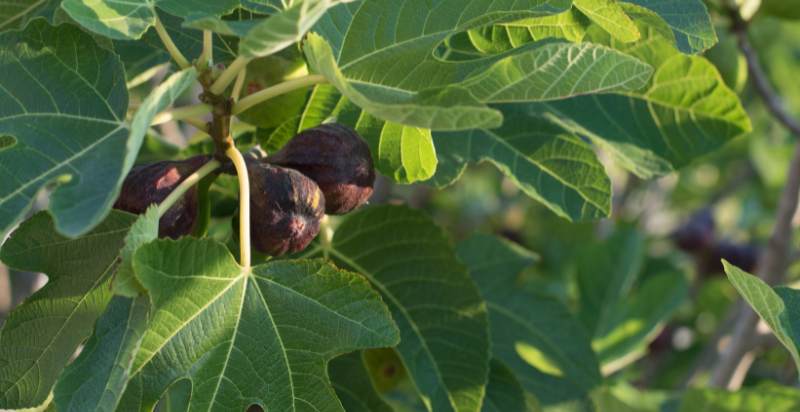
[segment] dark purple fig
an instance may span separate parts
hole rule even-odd
[[[689,221],[677,229],[672,236],[675,243],[681,250],[691,253],[698,253],[709,249],[713,244],[715,236],[715,222],[711,210],[704,209],[697,212],[690,217]]]
[[[327,214],[343,214],[349,212],[365,203],[372,194],[375,177],[375,170],[368,145],[353,129],[337,124],[325,124],[302,132],[289,141],[281,150],[266,159],[269,163],[297,170],[316,182],[324,194]]]
[[[748,244],[738,244],[728,241],[720,241],[712,247],[709,253],[698,262],[698,272],[702,275],[707,275],[720,274],[724,273],[724,268],[721,262],[724,259],[743,270],[752,273],[757,267],[760,251],[756,246]]]
[[[314,181],[295,170],[254,161],[247,164],[251,191],[251,245],[261,253],[274,256],[302,251],[319,234],[321,218],[325,215],[325,198],[319,187]]]
[[[180,161],[163,161],[134,167],[125,179],[119,196],[113,208],[137,214],[143,213],[150,205],[161,203],[180,183],[211,159],[207,156],[198,156]],[[162,216],[159,222],[159,237],[177,238],[191,233],[197,220],[198,204],[196,187],[192,187]]]

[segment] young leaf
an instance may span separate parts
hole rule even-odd
[[[393,410],[381,397],[374,386],[362,359],[361,352],[355,352],[335,358],[329,365],[330,376],[337,394],[345,410],[349,412],[392,412]]]
[[[240,36],[239,51],[242,56],[253,58],[270,55],[283,49],[302,39],[306,33],[322,16],[329,9],[339,4],[349,2],[354,0],[298,0],[288,3],[287,7],[274,10],[268,18],[243,21],[234,21],[211,17],[187,21],[186,26],[201,29],[207,29],[223,34]]]
[[[596,31],[590,33],[595,41],[605,42],[613,47],[632,54],[655,67],[656,71],[647,87],[641,90],[571,98],[566,100],[529,105],[529,110],[581,135],[589,137],[597,145],[610,151],[624,167],[641,177],[651,177],[665,174],[685,165],[695,158],[718,148],[730,140],[751,130],[751,123],[735,92],[727,87],[714,66],[702,57],[682,55],[672,47],[659,26],[660,19],[651,12],[636,6],[627,6],[626,11],[635,13],[643,36],[639,42],[621,44]]]
[[[574,8],[556,15],[536,18],[530,18],[473,29],[468,32],[470,44],[478,53],[487,54],[498,54],[537,41],[549,38],[563,39],[577,43],[582,41],[585,35],[586,29],[591,23],[579,12]]]
[[[468,164],[487,161],[492,163],[511,179],[528,195],[545,205],[558,215],[572,221],[588,220],[609,216],[611,200],[611,183],[592,148],[579,138],[550,123],[537,122],[537,127],[529,127],[531,117],[517,106],[502,107],[506,120],[502,127],[495,129],[479,129],[467,132],[435,133],[434,138],[441,165],[433,182],[439,186],[447,186],[459,178]]]
[[[773,332],[776,337],[789,351],[798,368],[800,368],[800,323],[800,291],[786,287],[777,287],[773,288],[757,277],[747,273],[723,260],[723,265],[728,278],[739,293],[767,324]]]
[[[109,38],[122,40],[127,39],[139,39],[148,29],[154,25],[157,15],[156,7],[175,16],[222,16],[234,10],[239,4],[239,0],[217,0],[213,1],[197,0],[158,0],[127,2],[116,0],[64,0],[61,7],[79,24],[92,31]]]
[[[106,311],[98,321],[93,335],[81,352],[80,356],[64,370],[54,390],[54,400],[57,410],[62,412],[105,411],[114,411],[128,382],[129,373],[134,357],[138,350],[147,322],[149,307],[149,297],[145,296],[133,299],[117,296],[110,302]]]
[[[590,346],[590,340],[583,328],[563,304],[555,299],[525,290],[516,279],[520,272],[535,260],[532,254],[510,243],[488,235],[476,235],[458,245],[458,255],[470,269],[470,273],[488,304],[491,327],[493,356],[506,364],[515,374],[525,389],[535,395],[543,407],[554,407],[561,404],[586,401],[591,391],[602,382],[597,360]]]
[[[115,294],[134,298],[145,292],[144,288],[136,278],[133,269],[133,256],[137,249],[141,246],[157,239],[159,230],[159,216],[157,206],[153,205],[136,219],[125,238],[125,244],[120,254],[121,262],[113,280],[113,289]]]
[[[31,22],[23,32],[8,32],[0,35],[0,46],[4,51],[0,57],[0,86],[6,91],[0,95],[0,134],[13,135],[17,144],[0,151],[0,215],[0,233],[5,233],[28,208],[37,192],[45,186],[58,183],[50,198],[50,209],[59,232],[73,237],[84,233],[104,218],[114,201],[125,175],[132,165],[142,141],[130,135],[124,122],[128,101],[124,72],[118,57],[112,52],[98,46],[89,35],[70,25],[51,27],[42,19]]]
[[[43,212],[37,214],[20,226],[0,250],[0,259],[8,266],[19,269],[46,273],[50,281],[11,313],[0,332],[0,409],[19,409],[42,404],[48,396],[58,376],[80,343],[90,335],[92,328],[111,298],[109,278],[114,269],[126,233],[134,220],[134,216],[123,212],[112,211],[110,215],[92,231],[77,239],[70,239],[58,234],[49,215]]]
[[[638,28],[616,0],[573,0],[574,7],[579,10],[595,23],[606,31],[612,36],[622,42],[632,42],[638,40],[641,36]]]
[[[400,329],[401,341],[396,349],[427,408],[433,411],[479,411],[484,394],[489,366],[488,324],[485,304],[463,266],[458,262],[449,240],[442,231],[423,213],[403,207],[382,206],[365,208],[349,215],[336,232],[328,253],[335,261],[366,276],[381,293]]]
[[[243,410],[255,402],[267,410],[313,409],[333,411],[342,410],[327,377],[326,364],[335,356],[358,349],[395,345],[398,339],[397,330],[384,304],[363,278],[319,261],[275,261],[252,268],[252,274],[239,266],[224,245],[213,241],[184,238],[178,241],[159,240],[140,247],[134,256],[134,272],[150,294],[153,306],[151,318],[132,368],[131,381],[120,404],[122,411],[152,408],[172,382],[181,377],[189,378],[193,387],[188,410]]]

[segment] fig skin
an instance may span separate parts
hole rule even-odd
[[[374,165],[368,144],[353,130],[340,124],[325,124],[304,131],[297,135],[280,150],[265,159],[268,163],[296,170],[315,181],[324,194],[327,214],[345,214],[364,204],[372,194],[375,177]]]
[[[181,161],[163,161],[134,167],[124,180],[120,194],[113,207],[116,209],[138,214],[144,213],[150,205],[161,203],[180,183],[210,160],[209,156],[200,155]],[[198,199],[196,187],[192,187],[162,216],[159,222],[159,237],[167,237],[175,239],[190,234],[196,224],[198,212]]]
[[[323,193],[314,181],[297,171],[256,161],[248,162],[248,173],[250,181],[251,233],[251,245],[260,252],[267,255],[278,256],[288,253],[295,253],[305,249],[320,231],[320,221],[325,213],[325,199]]]

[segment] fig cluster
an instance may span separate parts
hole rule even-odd
[[[210,160],[210,156],[196,156],[185,160],[177,161],[163,161],[137,166],[130,171],[123,183],[120,195],[113,206],[116,209],[138,214],[145,212],[148,207],[154,204],[160,204],[180,183]],[[198,219],[198,199],[196,187],[192,187],[162,216],[159,222],[159,237],[177,238],[187,235],[193,231]]]
[[[375,177],[375,170],[368,145],[353,129],[337,124],[326,124],[304,131],[295,136],[279,151],[262,159],[248,159],[251,199],[251,242],[253,247],[261,253],[274,256],[302,251],[316,237],[320,229],[320,220],[327,214],[345,214],[364,204],[372,194]]]
[[[719,239],[716,232],[716,225],[711,209],[702,209],[694,214],[672,234],[672,240],[678,248],[692,255],[695,261],[698,273],[702,276],[708,276],[723,273],[722,259],[728,260],[732,264],[748,272],[752,272],[756,269],[760,254],[759,248],[755,245],[738,243],[725,239]]]

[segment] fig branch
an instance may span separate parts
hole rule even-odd
[[[195,186],[202,179],[217,170],[222,165],[219,161],[212,159],[186,178],[159,204],[158,209],[159,217],[163,217],[166,212],[191,188]]]
[[[787,180],[780,198],[776,214],[775,225],[767,247],[759,262],[756,275],[769,284],[775,284],[783,280],[785,272],[791,260],[792,219],[797,210],[800,193],[800,145],[796,145],[787,176]],[[742,362],[748,359],[747,353],[754,348],[758,317],[751,308],[739,301],[737,319],[727,347],[723,350],[712,372],[711,385],[733,389],[739,386],[750,366]],[[747,61],[749,73],[754,88],[774,118],[796,137],[800,138],[800,122],[793,118],[785,108],[779,95],[772,87],[767,76],[760,63],[759,57],[749,40],[747,22],[742,19],[738,9],[730,8],[730,15],[733,21],[732,30],[737,39],[739,47]]]
[[[192,66],[175,44],[158,17],[156,17],[154,25],[156,32],[170,55],[182,70]]]

